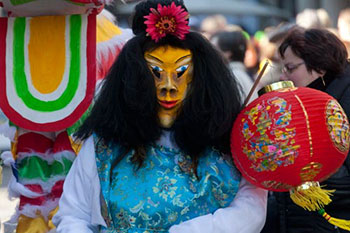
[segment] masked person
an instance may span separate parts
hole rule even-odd
[[[265,221],[266,203],[266,191],[252,185],[242,178],[234,166],[230,154],[229,137],[234,120],[241,108],[239,91],[236,82],[220,56],[207,40],[197,33],[189,32],[187,11],[182,1],[150,0],[139,3],[136,7],[132,25],[135,36],[126,43],[105,80],[96,102],[89,116],[76,135],[84,144],[65,182],[63,195],[60,201],[59,210],[53,220],[58,232],[216,232],[230,232],[255,233],[260,231]]]

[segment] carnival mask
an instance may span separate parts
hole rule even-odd
[[[170,128],[174,122],[186,96],[192,79],[192,55],[190,50],[167,46],[161,46],[153,50],[145,52],[145,58],[153,75],[157,92],[157,97],[159,105],[158,118],[159,116],[160,125],[165,128]]]

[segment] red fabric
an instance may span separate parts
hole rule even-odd
[[[71,143],[69,137],[67,133],[67,131],[64,131],[57,135],[57,136],[53,146],[53,153],[57,153],[63,151],[70,151],[74,152],[74,150],[72,148]]]
[[[330,100],[335,100],[330,96],[323,92],[308,88],[296,88],[289,91],[279,92],[275,91],[264,94],[250,104],[240,113],[235,122],[231,135],[231,149],[235,164],[242,173],[243,176],[252,183],[263,188],[275,191],[287,191],[292,187],[300,186],[305,181],[323,181],[336,171],[343,163],[349,150],[341,151],[336,147],[331,138],[328,128],[326,116],[326,107]],[[284,99],[287,104],[279,106],[271,101],[276,97]],[[310,150],[309,130],[311,134],[312,153]],[[304,108],[308,116],[309,125],[307,125]],[[281,133],[285,133],[286,137],[280,137]],[[284,114],[289,111],[292,115]],[[309,177],[305,180],[305,173]],[[249,155],[248,149],[252,152]],[[295,137],[292,130],[294,129]]]
[[[62,195],[63,189],[64,180],[61,180],[57,182],[56,183],[52,188],[50,196],[49,194],[50,198],[54,199],[60,197]]]
[[[35,198],[29,198],[22,195],[21,194],[20,199],[19,210],[22,210],[24,205],[40,206],[44,206],[47,201],[54,200],[58,198],[62,195],[63,189],[64,180],[61,180],[56,182],[54,186],[52,188],[50,193],[46,195]],[[36,184],[33,184],[29,185],[25,185],[25,187],[26,187],[32,191],[38,193],[43,193],[43,191],[40,185]]]
[[[8,19],[3,17],[4,18],[0,18],[0,107],[6,116],[8,117],[10,113],[6,110],[8,109],[3,107],[8,105],[8,103],[6,95],[6,41],[7,29]]]
[[[44,153],[51,149],[54,143],[52,140],[40,134],[32,132],[30,132],[19,136],[18,138],[17,149],[17,153],[24,153],[33,152]]]
[[[104,4],[100,4],[100,6],[96,8],[92,9],[91,14],[95,14],[96,15],[100,13],[104,8],[105,5]]]
[[[40,206],[44,203],[45,199],[45,196],[43,196],[36,198],[29,198],[22,195],[20,197],[20,202],[19,207],[20,211],[22,209],[24,205],[28,204],[32,205],[36,205]],[[43,193],[43,191],[40,185],[38,184],[33,184],[29,185],[25,185],[25,187],[26,187],[30,190],[37,193]]]

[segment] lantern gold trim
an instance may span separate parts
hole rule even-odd
[[[281,89],[288,88],[295,88],[294,83],[291,81],[278,81],[280,82],[275,82],[271,84],[265,86],[258,91],[258,95],[260,96],[264,94],[269,92],[274,91]]]
[[[308,114],[303,103],[300,98],[296,95],[294,95],[295,97],[298,101],[302,109],[304,114],[307,127],[308,136],[310,148],[310,157],[314,156],[313,155],[313,142],[311,134],[310,124]]]

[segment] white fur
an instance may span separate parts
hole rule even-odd
[[[15,162],[11,151],[6,151],[1,154],[1,158],[6,166],[11,166],[11,164]]]
[[[42,194],[37,193],[30,190],[22,184],[17,182],[15,177],[12,174],[8,187],[9,197],[10,199],[19,197],[21,195],[31,198],[36,198],[42,196]]]
[[[62,163],[63,165],[63,158],[65,158],[71,161],[74,161],[76,154],[72,151],[62,151],[57,153],[53,153],[49,150],[45,153],[41,153],[33,151],[29,152],[22,153],[18,153],[17,157],[17,161],[18,163],[25,158],[30,157],[37,156],[46,161],[51,165],[54,161],[58,161]]]
[[[101,13],[97,15],[97,20],[99,20],[99,19],[104,17],[108,19],[109,21],[114,22],[115,22],[116,18],[115,17],[112,13],[105,9],[104,9],[100,12]]]
[[[118,52],[118,48],[121,49],[124,44],[132,37],[133,37],[133,34],[131,29],[125,29],[119,28],[122,32],[122,34],[115,36],[109,40],[108,41],[102,42],[97,44],[97,60],[98,66],[102,67],[102,63],[103,59],[107,59],[108,58],[108,54],[112,53],[115,57],[117,50]]]
[[[1,124],[0,125],[0,134],[4,135],[6,137],[11,141],[14,141],[14,139],[16,132],[16,127],[12,126],[9,125],[9,121],[7,120],[5,123]]]
[[[17,206],[17,209],[16,213],[13,217],[18,219],[18,218],[21,214],[31,218],[35,218],[38,217],[36,213],[39,210],[46,221],[47,221],[48,216],[52,210],[53,210],[58,206],[59,198],[55,198],[57,199],[51,201],[47,201],[44,205],[40,206],[29,205],[29,204],[23,206],[22,210],[19,210]]]
[[[100,0],[101,3],[109,5],[107,4],[109,4],[115,0]]]
[[[66,176],[62,175],[63,176],[56,176],[52,177],[46,181],[42,181],[41,179],[22,179],[21,182],[24,186],[25,185],[37,184],[41,186],[43,190],[43,194],[40,195],[45,195],[51,192],[52,188],[55,184],[57,182],[61,180],[64,180]]]

